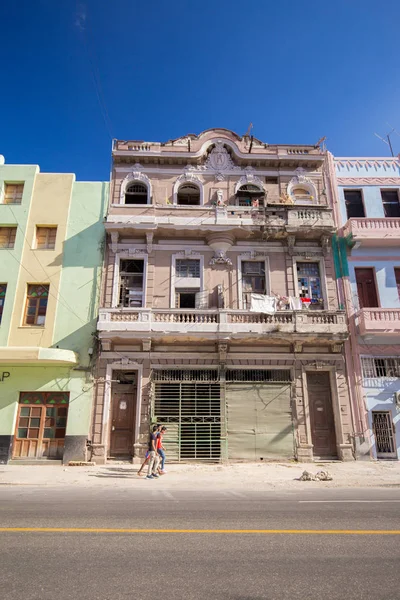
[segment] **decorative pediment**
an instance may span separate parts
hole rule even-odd
[[[151,201],[152,195],[152,187],[151,182],[149,178],[146,174],[142,172],[142,166],[140,163],[136,163],[133,166],[133,170],[128,174],[126,176],[121,183],[120,198],[120,202],[124,204],[124,200],[127,187],[132,183],[136,181],[143,183],[147,187],[149,200]]]
[[[206,168],[214,171],[218,173],[228,170],[234,169],[235,165],[232,160],[230,155],[225,146],[222,140],[217,140],[214,146],[209,155],[205,164]]]
[[[200,196],[200,205],[204,204],[203,203],[203,183],[196,173],[192,170],[187,169],[183,174],[179,176],[174,185],[173,190],[173,203],[177,205],[177,197],[178,191],[181,186],[186,183],[190,183],[197,186],[199,188]]]
[[[302,167],[298,167],[295,171],[295,175],[290,181],[287,187],[287,196],[293,200],[293,191],[296,187],[300,187],[307,191],[310,196],[310,200],[313,200],[317,198],[317,191],[315,186],[311,179],[306,176],[306,171]]]
[[[259,187],[264,193],[264,186],[262,180],[256,175],[251,167],[248,167],[244,169],[245,173],[239,180],[236,184],[235,189],[235,195],[243,185],[253,185]]]

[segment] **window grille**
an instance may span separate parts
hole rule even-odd
[[[200,260],[184,259],[177,259],[176,262],[175,271],[176,277],[183,278],[200,278]]]
[[[274,382],[278,383],[291,381],[291,373],[289,369],[228,369],[226,373],[226,381],[235,382]]]
[[[362,357],[361,362],[362,366],[363,378],[382,378],[386,377],[391,378],[395,378],[400,377],[400,358],[393,357],[385,358]]]
[[[219,371],[215,369],[154,369],[152,376],[152,381],[159,381],[167,382],[172,381],[180,381],[184,382],[188,381],[211,382],[215,382],[219,381]]]

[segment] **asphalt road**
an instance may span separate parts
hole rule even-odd
[[[157,490],[152,483],[150,489],[60,488],[21,486],[0,486],[0,596],[8,600],[65,600],[70,599],[105,600],[192,599],[273,600],[355,599],[394,600],[400,598],[400,580],[398,576],[400,553],[400,489],[337,490],[272,492],[173,491]],[[32,531],[32,528],[62,528],[63,531]],[[159,532],[136,532],[137,529],[157,529]],[[321,533],[304,533],[306,529]],[[25,528],[17,532],[10,528]],[[371,535],[370,530],[382,532]]]

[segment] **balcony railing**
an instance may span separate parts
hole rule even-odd
[[[316,334],[343,335],[347,334],[347,325],[344,311],[307,310],[297,311],[280,311],[269,314],[254,313],[244,310],[217,309],[211,310],[149,309],[124,309],[114,308],[100,310],[98,327],[100,331],[107,332],[167,333],[240,334],[262,334],[278,332],[285,334],[297,333],[304,334]]]
[[[360,335],[373,334],[400,335],[400,309],[368,308],[364,308],[359,311],[357,317]]]
[[[377,245],[381,243],[385,245],[397,245],[400,235],[400,218],[352,218],[348,220],[344,228],[344,232],[345,236],[351,235],[353,242],[365,245]]]

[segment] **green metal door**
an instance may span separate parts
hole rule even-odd
[[[226,384],[227,428],[228,459],[236,459],[257,460],[262,459],[288,459],[294,457],[294,436],[291,403],[291,386],[287,383],[264,383],[232,382]]]

